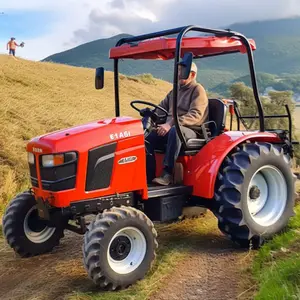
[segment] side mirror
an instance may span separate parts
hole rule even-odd
[[[188,52],[186,53],[185,53],[183,58],[181,62],[179,64],[184,68],[181,68],[181,74],[180,78],[185,80],[186,79],[189,77],[191,70],[192,63],[193,59],[193,55],[192,52]]]
[[[104,85],[104,68],[102,67],[98,67],[100,68],[96,68],[95,83],[95,88],[98,89],[103,89]]]

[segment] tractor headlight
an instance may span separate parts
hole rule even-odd
[[[28,152],[28,162],[29,164],[34,165],[35,161],[35,158],[33,153]]]
[[[69,162],[75,161],[77,158],[77,154],[74,152],[67,152],[69,153],[57,154],[43,155],[42,158],[42,166],[45,167],[50,167],[62,165]]]

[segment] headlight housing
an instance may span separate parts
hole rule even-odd
[[[29,152],[28,153],[28,162],[30,165],[34,165],[35,161],[35,157],[33,153]]]
[[[76,152],[66,152],[68,153],[55,154],[43,155],[41,161],[41,163],[43,167],[52,167],[62,165],[76,160],[77,159],[77,155]]]

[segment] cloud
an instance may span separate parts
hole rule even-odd
[[[72,40],[73,43],[80,43],[91,40],[98,39],[104,37],[115,35],[124,32],[129,32],[136,33],[140,31],[143,31],[150,27],[152,22],[148,19],[140,16],[134,13],[123,14],[123,11],[117,9],[112,12],[108,14],[103,12],[95,9],[90,12],[89,19],[89,24],[87,29],[80,29],[75,31]],[[138,30],[133,30],[132,24],[138,24]]]
[[[125,5],[123,0],[113,0],[111,3],[111,7],[114,8],[121,9],[125,9]]]
[[[75,30],[71,39],[72,43],[82,43],[120,33],[124,33],[137,34],[191,24],[212,27],[226,26],[238,22],[282,18],[294,15],[300,15],[300,0],[254,0],[250,1],[230,0],[221,1],[217,0],[184,0],[113,0],[108,2],[105,10],[98,8],[94,8],[89,12],[88,21],[85,27]]]

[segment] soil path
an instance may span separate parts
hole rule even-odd
[[[82,263],[82,255],[81,251],[82,241],[82,236],[68,232],[60,245],[52,253],[27,259],[19,259],[0,236],[0,300],[38,300],[67,299],[69,294],[73,292],[84,292],[97,290],[93,284],[88,278]],[[190,238],[197,239],[197,243],[189,251],[187,256],[170,275],[164,278],[160,289],[150,296],[151,300],[178,300],[187,299],[200,300],[237,299],[238,292],[238,284],[240,280],[239,262],[246,254],[238,249],[220,233],[215,225],[210,234]],[[184,243],[191,241],[189,236]],[[209,220],[214,217],[208,216]]]
[[[41,300],[64,299],[65,295],[75,290],[82,291],[90,289],[94,289],[92,282],[87,278],[85,270],[82,263],[82,255],[81,251],[82,237],[72,233],[67,233],[64,239],[62,239],[60,246],[55,249],[52,253],[27,259],[22,259],[16,256],[13,252],[2,239],[0,245],[0,300]]]
[[[239,286],[240,280],[240,269],[239,262],[241,257],[245,255],[236,250],[228,248],[223,250],[209,249],[205,249],[205,252],[198,253],[199,251],[192,253],[183,261],[180,264],[172,274],[164,279],[164,287],[151,296],[150,300],[203,300],[230,300],[237,299],[240,290]]]

